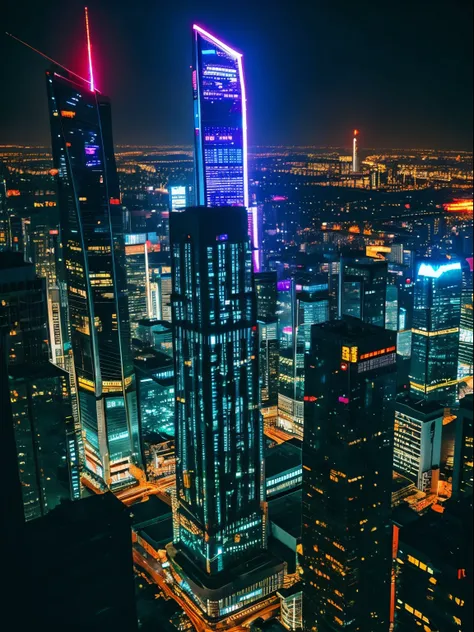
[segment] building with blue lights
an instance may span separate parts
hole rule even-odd
[[[262,418],[259,411],[258,342],[256,305],[252,274],[252,256],[247,231],[246,210],[238,207],[216,208],[195,207],[170,216],[172,257],[176,424],[176,498],[174,504],[174,543],[167,548],[171,563],[182,588],[190,594],[208,620],[216,621],[263,598],[276,590],[283,580],[284,565],[266,552],[266,516]]]
[[[243,72],[242,55],[198,26],[194,24],[194,56],[193,79],[195,144],[196,201],[198,205],[213,206],[242,206],[248,209],[249,205],[247,147],[247,127],[245,86]]]
[[[461,273],[461,265],[459,261],[443,261],[439,262],[424,260],[418,263],[415,281],[410,378],[410,391],[416,396],[431,401],[438,401],[446,406],[455,404],[457,397],[458,359],[462,280]]]
[[[126,291],[124,220],[113,148],[110,101],[86,82],[64,70],[54,67],[46,73],[52,138],[53,163],[57,176],[57,186],[67,285],[71,339],[86,471],[101,485],[114,489],[134,481],[130,473],[130,464],[141,464],[136,391],[130,344],[130,327]]]

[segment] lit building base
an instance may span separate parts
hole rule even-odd
[[[267,551],[263,551],[260,555],[246,562],[213,576],[209,576],[200,569],[180,550],[170,543],[166,548],[173,576],[181,588],[197,605],[204,620],[213,630],[219,623],[219,629],[226,629],[222,622],[231,615],[233,619],[237,613],[262,600],[273,594],[283,586],[286,570],[286,563],[279,560]],[[231,625],[235,625],[235,621]]]

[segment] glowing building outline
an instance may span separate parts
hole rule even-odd
[[[194,43],[194,54],[193,85],[195,93],[195,148],[196,170],[196,182],[197,200],[200,205],[210,205],[208,201],[206,171],[203,140],[203,123],[201,113],[202,100],[201,89],[201,64],[199,60],[199,36],[219,48],[237,62],[237,71],[240,88],[240,99],[242,122],[242,158],[243,180],[243,191],[241,195],[245,208],[249,209],[248,162],[248,143],[247,138],[248,128],[247,123],[246,90],[243,69],[242,53],[238,52],[195,23],[193,27]]]

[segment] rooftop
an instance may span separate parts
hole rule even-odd
[[[265,467],[266,479],[271,478],[285,471],[302,466],[302,451],[301,446],[296,445],[292,442],[288,441],[273,447],[267,449],[265,455]]]
[[[302,493],[301,489],[291,493],[269,501],[268,506],[269,516],[269,520],[296,539],[301,538],[301,515]]]

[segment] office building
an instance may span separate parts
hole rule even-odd
[[[189,206],[188,202],[187,187],[182,185],[175,185],[170,187],[169,199],[170,209],[171,211],[175,211],[184,210],[188,206]]]
[[[441,460],[441,445],[444,408],[435,402],[430,402],[404,395],[397,397],[395,408],[394,444],[394,470],[414,483],[418,490],[429,493],[437,493]]]
[[[460,402],[458,417],[456,421],[457,425],[456,431],[454,463],[453,488],[453,494],[458,497],[465,497],[470,496],[472,504],[473,484],[473,463],[474,459],[473,448],[473,394],[468,394]]]
[[[387,285],[385,323],[385,327],[393,331],[398,331],[399,320],[398,315],[398,287],[395,285],[389,284],[391,285]]]
[[[10,366],[8,382],[9,382],[11,406],[15,435],[18,465],[22,487],[25,520],[31,520],[45,515],[64,500],[74,500],[80,498],[79,461],[78,448],[73,416],[68,374],[48,361],[32,365]]]
[[[136,338],[141,342],[144,347],[148,346],[152,347],[156,350],[166,354],[172,356],[172,327],[170,322],[150,319],[139,320],[136,332]]]
[[[30,595],[29,607],[21,613],[22,621],[30,617],[30,625],[24,629],[38,628],[58,632],[66,626],[68,630],[115,630],[134,632],[138,631],[133,570],[130,510],[109,492],[89,497],[73,503],[62,503],[44,517],[26,525],[25,538],[22,548],[27,561],[29,578],[35,588]]]
[[[306,356],[305,406],[303,452],[302,556],[303,578],[303,607],[304,629],[331,632],[336,630],[387,631],[389,626],[391,558],[391,537],[390,522],[393,446],[393,410],[396,392],[396,350],[394,333],[365,323],[358,319],[346,317],[341,321],[333,321],[312,328],[311,352]]]
[[[470,632],[473,628],[472,592],[473,588],[473,559],[472,544],[473,538],[472,515],[472,506],[448,500],[443,513],[430,512],[410,524],[403,526],[399,529],[395,566],[396,572],[395,629],[405,632],[431,631],[448,632]]]
[[[385,328],[386,294],[388,267],[387,262],[366,257],[351,259],[342,258],[340,264],[339,294],[340,315],[346,315],[358,318],[370,324]]]
[[[457,384],[461,291],[461,265],[459,261],[449,261],[437,262],[425,260],[418,263],[415,282],[410,379],[410,392],[429,401],[437,401],[445,405],[453,405],[457,398]]]
[[[34,266],[25,262],[21,253],[9,252],[0,252],[0,327],[4,326],[8,328],[10,349],[9,354],[9,366],[38,363],[48,360],[48,345],[46,284],[45,280],[36,277]]]
[[[198,205],[209,206],[241,206],[249,209],[246,100],[242,55],[195,24],[193,30],[193,74],[195,153],[196,201]]]
[[[132,337],[136,335],[136,331],[140,320],[151,317],[150,275],[148,261],[148,246],[146,233],[134,234],[127,233],[125,236],[125,260],[126,282],[130,329]]]
[[[254,274],[254,279],[257,307],[257,320],[267,323],[275,322],[277,319],[277,276],[276,272],[262,272]]]
[[[280,599],[281,622],[286,629],[293,632],[297,632],[302,629],[303,625],[302,606],[302,595],[301,584],[297,583],[290,587],[280,589],[277,594]]]
[[[142,351],[136,353],[134,361],[138,390],[138,402],[142,435],[146,436],[152,433],[159,433],[174,436],[175,430],[174,371],[173,360],[171,356],[150,348],[146,348]]]
[[[68,288],[69,313],[81,428],[84,439],[85,467],[98,484],[113,488],[133,481],[129,471],[130,465],[141,463],[136,392],[130,344],[130,330],[126,291],[124,221],[113,149],[110,102],[89,83],[54,66],[47,74],[47,80],[52,138],[53,161],[57,174],[58,197]]]
[[[295,305],[291,312],[293,319],[290,333],[291,345],[280,352],[279,379],[278,412],[277,425],[288,432],[300,438],[303,436],[304,390],[304,355],[310,348],[311,326],[329,321],[329,299],[327,282],[312,275],[301,275],[293,280],[295,293]],[[290,289],[289,295],[294,296]]]
[[[473,364],[473,333],[474,329],[473,314],[473,259],[469,258],[462,262],[462,279],[461,302],[460,324],[459,345],[459,358],[458,377],[461,379],[469,376],[473,376],[474,371]]]
[[[275,272],[262,272],[254,274],[254,280],[256,297],[259,340],[259,365],[260,387],[260,408],[265,424],[274,425],[277,416],[278,396],[279,350],[277,306],[277,278]]]
[[[266,552],[266,519],[263,468],[263,432],[258,390],[258,345],[255,295],[253,288],[251,251],[247,233],[246,211],[240,207],[216,208],[195,207],[171,215],[170,224],[172,251],[176,429],[176,499],[174,505],[174,543],[167,548],[173,570],[181,586],[196,603],[206,619],[215,622],[269,595],[280,587],[284,574],[284,565]]]

